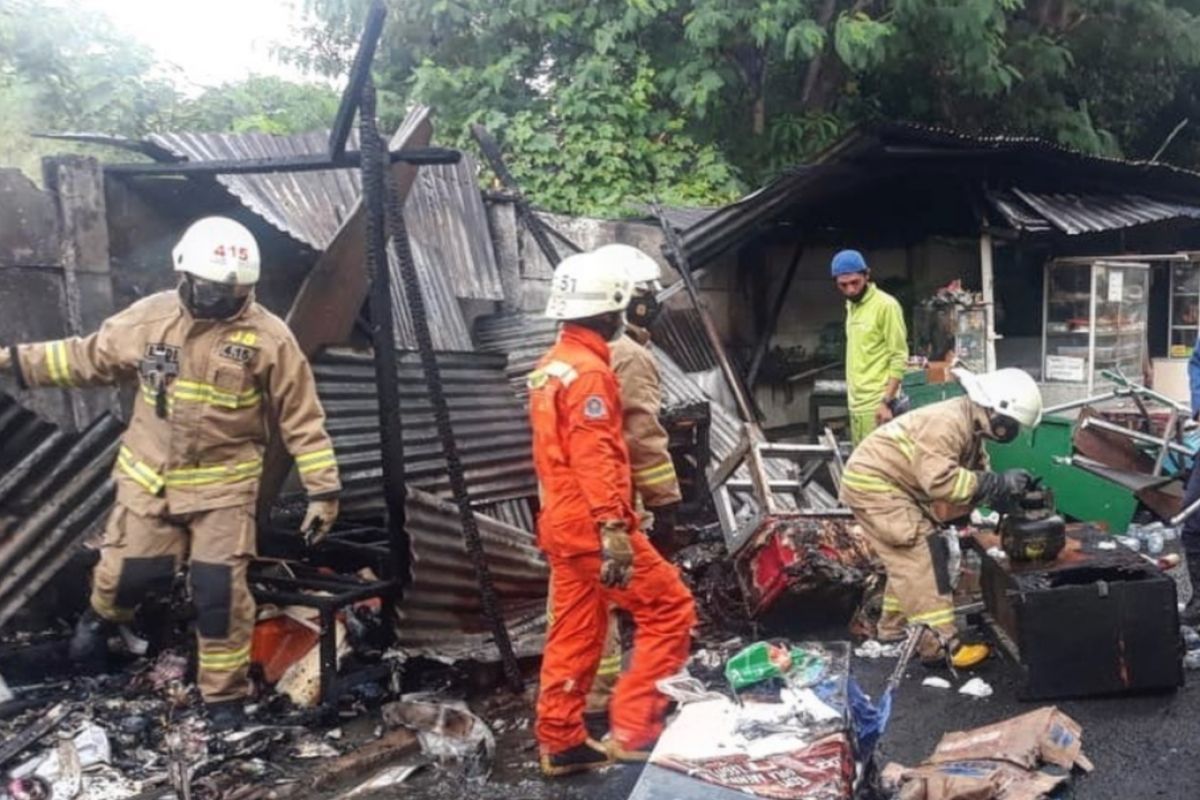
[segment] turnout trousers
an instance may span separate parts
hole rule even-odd
[[[676,673],[688,659],[692,630],[696,619],[692,598],[674,566],[661,557],[640,531],[631,537],[634,551],[634,575],[626,589],[607,588],[600,583],[601,556],[598,552],[568,557],[549,556],[552,614],[541,669],[535,733],[543,754],[557,754],[584,742],[587,736],[583,721],[586,699],[595,678],[610,630],[609,603],[630,612],[636,629],[630,665],[617,682],[609,708],[611,734],[624,749],[640,749],[652,744],[661,733],[668,700],[656,687],[656,681]]]
[[[947,640],[956,634],[952,595],[939,593],[932,552],[926,538],[934,531],[934,525],[915,502],[902,495],[858,492],[843,486],[842,496],[884,565],[886,572],[883,613],[879,627],[880,638],[895,639],[902,635],[904,622],[927,625]],[[918,650],[922,658],[930,659],[938,657],[942,650],[941,645],[933,636],[922,636]]]
[[[255,553],[255,524],[252,506],[242,505],[178,515],[142,516],[117,503],[108,520],[99,563],[94,572],[90,605],[99,616],[116,623],[129,622],[142,598],[150,594],[168,595],[176,574],[186,559],[189,565],[189,584],[197,614],[198,684],[206,703],[240,699],[249,693],[250,645],[256,610],[247,580],[247,568]]]

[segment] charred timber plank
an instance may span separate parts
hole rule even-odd
[[[326,154],[301,155],[277,158],[199,161],[168,164],[142,163],[107,164],[103,168],[106,175],[135,178],[140,177],[246,174],[265,174],[283,172],[306,172],[359,167],[361,163],[361,151],[349,151],[336,158],[331,158]],[[439,147],[416,147],[392,151],[389,155],[391,163],[405,163],[414,165],[457,164],[461,158],[461,151]]]
[[[64,704],[58,704],[26,728],[18,733],[0,746],[0,766],[1,768],[27,748],[35,744],[52,731],[65,719],[70,707]]]
[[[331,130],[329,145],[329,154],[331,158],[337,158],[343,155],[358,107],[363,86],[369,75],[375,52],[382,32],[386,14],[386,7],[381,0],[374,0],[369,10],[367,18],[351,70],[347,86],[343,93],[337,114]]]
[[[391,731],[375,741],[364,745],[347,754],[336,759],[313,777],[312,785],[314,789],[325,790],[378,768],[407,755],[419,749],[418,740],[414,733],[405,729]]]

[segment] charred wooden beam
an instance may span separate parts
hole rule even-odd
[[[336,159],[344,155],[346,146],[359,105],[364,84],[369,76],[374,56],[382,31],[387,12],[383,0],[374,0],[369,10],[368,15],[346,86],[331,130],[329,142],[329,155],[331,159]]]
[[[128,163],[103,165],[106,175],[133,177],[146,177],[239,174],[266,174],[282,172],[302,172],[361,167],[362,155],[360,151],[349,151],[335,158],[325,154],[302,155],[280,158],[251,159],[169,163]],[[452,149],[437,147],[424,147],[394,151],[389,154],[391,164],[401,162],[417,165],[456,164],[461,158],[461,152]]]
[[[550,238],[550,229],[533,211],[528,201],[521,192],[515,178],[508,169],[498,145],[488,130],[481,125],[475,124],[471,126],[472,134],[489,164],[504,188],[513,196],[519,220],[533,237],[543,255],[552,269],[560,262],[560,255]],[[568,242],[568,245],[579,253],[579,248]]]

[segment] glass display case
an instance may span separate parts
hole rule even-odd
[[[1146,353],[1146,323],[1149,299],[1149,265],[1137,263],[1072,260],[1061,260],[1046,265],[1044,286],[1043,383],[1076,384],[1090,394],[1104,382],[1101,374],[1104,370],[1118,368],[1130,377],[1140,376]]]
[[[1168,354],[1169,358],[1178,359],[1190,358],[1200,332],[1200,269],[1195,262],[1187,262],[1171,264]]]

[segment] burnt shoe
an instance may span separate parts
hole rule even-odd
[[[231,700],[206,704],[206,710],[209,720],[209,730],[213,732],[222,732],[235,731],[241,729],[245,723],[245,715],[242,700]]]
[[[610,766],[612,762],[608,752],[603,745],[590,738],[582,743],[563,752],[554,754],[543,754],[540,761],[542,773],[549,777],[563,776]]]
[[[89,607],[81,616],[77,623],[69,644],[69,659],[79,671],[85,674],[97,674],[105,671],[108,665],[108,640],[116,631],[116,624],[103,618]]]

